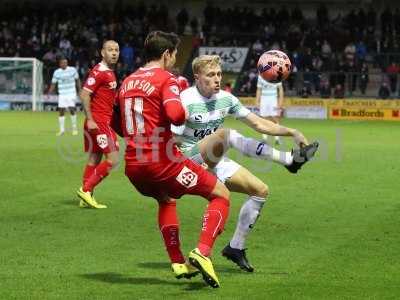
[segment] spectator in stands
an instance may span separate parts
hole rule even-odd
[[[226,82],[223,90],[227,92],[232,93],[232,84],[229,82],[227,82],[227,84]]]
[[[320,57],[321,56],[315,56],[312,61],[312,71],[314,72],[313,79],[314,88],[316,92],[318,92],[320,87],[321,76],[321,72],[323,64],[323,62]]]
[[[321,54],[323,59],[326,60],[330,58],[332,53],[332,50],[330,45],[326,39],[325,39],[322,44],[321,47]]]
[[[299,92],[299,96],[303,98],[307,98],[312,95],[311,87],[311,83],[307,81],[304,81],[303,87],[302,88]]]
[[[332,4],[321,4],[316,10],[316,20],[309,19],[311,9],[301,10],[298,5],[287,2],[288,7],[282,6],[277,11],[272,6],[260,4],[261,15],[256,13],[256,8],[232,8],[209,1],[204,6],[204,32],[199,22],[202,16],[190,15],[185,8],[180,9],[173,23],[169,18],[168,7],[156,4],[152,6],[143,2],[136,5],[128,5],[118,10],[101,11],[90,1],[78,6],[72,3],[56,4],[52,1],[45,3],[36,1],[35,10],[30,10],[29,0],[23,3],[10,2],[0,10],[0,56],[34,56],[46,60],[44,81],[48,83],[51,74],[56,65],[54,56],[66,55],[74,66],[77,61],[81,69],[87,69],[90,64],[89,58],[96,57],[97,46],[106,37],[112,36],[119,41],[134,41],[137,46],[150,28],[160,29],[178,27],[178,31],[192,33],[197,37],[194,47],[202,45],[254,47],[256,53],[273,48],[278,48],[288,52],[292,59],[292,63],[301,72],[308,68],[313,71],[316,69],[312,59],[319,54],[323,62],[321,72],[333,72],[337,65],[332,57],[338,53],[352,58],[358,71],[358,61],[362,61],[374,52],[382,55],[375,59],[381,59],[378,64],[386,72],[385,59],[386,52],[400,51],[399,39],[400,25],[400,10],[387,7],[381,14],[375,6],[369,5],[367,13],[362,9],[355,11],[341,8],[340,15],[335,19],[330,18],[328,12]],[[338,70],[338,76],[332,76],[332,88],[338,83],[345,87],[345,70]],[[129,67],[134,69],[141,65],[140,57],[140,49],[135,49],[134,58],[130,59]],[[295,83],[292,76],[288,83],[293,90]],[[376,22],[377,12],[383,23]],[[357,41],[357,45],[348,42],[352,40]],[[311,60],[308,52],[307,48],[311,49]],[[314,86],[318,86],[317,80],[313,80]],[[393,90],[398,91],[397,82]],[[239,87],[247,82],[240,81]],[[248,69],[252,62],[243,68]],[[254,36],[260,40],[255,43]],[[148,20],[157,20],[150,24]],[[360,80],[359,86],[362,92]]]
[[[369,80],[369,71],[368,66],[366,62],[363,62],[360,71],[360,77],[359,84],[360,90],[362,95],[365,95],[367,87]]]
[[[298,71],[297,66],[294,64],[292,64],[292,70],[290,74],[288,80],[287,78],[288,88],[291,92],[294,88],[295,83],[297,79],[297,75]]]
[[[246,81],[241,87],[240,89],[240,93],[243,94],[252,94],[251,86],[251,82],[250,81]]]
[[[388,85],[386,81],[383,81],[379,89],[378,95],[380,99],[388,99],[390,96],[390,90]]]
[[[121,57],[122,61],[126,66],[128,70],[128,71],[132,72],[133,71],[134,59],[135,52],[133,47],[130,45],[128,41],[127,40],[124,44],[124,45],[121,50]]]
[[[42,58],[44,62],[44,63],[51,64],[55,64],[57,59],[57,57],[56,50],[53,48],[47,51]]]
[[[347,61],[346,65],[345,66],[345,72],[347,72],[347,80],[349,89],[353,92],[356,90],[357,82],[357,78],[358,76],[357,71],[358,71],[354,61]]]
[[[356,47],[354,43],[355,42],[351,42],[345,47],[344,51],[345,57],[348,62],[354,62],[356,51]]]
[[[259,41],[261,40],[257,39],[252,46],[252,50],[257,54],[261,54],[263,50],[263,44]]]
[[[344,89],[342,85],[341,84],[337,84],[335,87],[334,92],[334,98],[337,99],[343,99],[344,97]]]
[[[304,70],[307,69],[312,70],[312,62],[313,58],[312,49],[310,48],[306,48],[305,54],[303,56],[302,60],[302,64],[301,68]]]
[[[59,48],[61,51],[64,57],[68,58],[69,59],[71,58],[72,46],[70,41],[64,36],[63,36],[60,41],[59,44]]]
[[[367,50],[366,46],[363,41],[359,41],[356,46],[356,55],[357,61],[362,62],[365,60],[367,54]]]
[[[390,84],[390,89],[392,93],[395,93],[397,88],[398,74],[400,70],[399,66],[394,62],[392,62],[386,69],[386,73],[387,73]]]
[[[323,80],[321,81],[320,90],[320,94],[321,98],[330,98],[331,96],[331,89],[328,80]]]

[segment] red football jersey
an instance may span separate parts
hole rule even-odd
[[[110,123],[111,118],[113,109],[113,105],[115,102],[117,82],[116,81],[116,77],[114,71],[109,68],[103,63],[99,63],[91,70],[83,86],[84,89],[90,92],[92,96],[90,104],[91,111],[95,122],[104,123]]]
[[[190,87],[189,81],[183,76],[177,76],[177,80],[180,91],[181,92]]]
[[[160,68],[155,67],[151,68],[141,68],[126,78],[120,87],[118,96],[121,114],[121,119],[123,134],[126,140],[127,145],[125,157],[127,163],[148,163],[168,159],[181,156],[171,140],[172,136],[170,127],[171,123],[169,116],[171,113],[171,105],[174,104],[176,109],[183,118],[182,123],[184,122],[184,110],[181,103],[179,95],[179,89],[176,78],[170,73]],[[165,109],[168,105],[170,110]]]

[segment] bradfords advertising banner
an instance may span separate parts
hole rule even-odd
[[[312,98],[308,99],[288,97],[284,99],[284,111],[285,117],[290,118],[324,119],[361,120],[377,120],[400,121],[400,100],[378,100],[356,99],[342,100],[344,99],[330,99]],[[255,108],[256,102],[254,97],[241,97],[240,99],[243,105],[250,107]]]
[[[329,118],[334,119],[357,120],[387,120],[400,121],[400,110],[396,109],[378,108],[373,108],[339,107],[331,107],[329,110]]]
[[[243,47],[239,48],[235,47],[199,47],[199,55],[220,55],[222,62],[222,70],[224,71],[233,72],[237,73],[241,71],[242,68],[248,53],[248,48]]]

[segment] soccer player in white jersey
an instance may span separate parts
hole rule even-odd
[[[70,112],[71,121],[72,125],[72,135],[78,135],[77,124],[77,118],[75,110],[75,103],[81,85],[78,73],[75,67],[68,66],[68,60],[65,58],[61,58],[59,61],[59,68],[54,71],[50,87],[47,93],[53,93],[57,84],[58,94],[59,122],[59,131],[56,136],[62,136],[65,132],[65,110],[68,108]]]
[[[245,249],[245,241],[248,234],[255,223],[268,196],[268,189],[267,185],[245,168],[224,156],[225,152],[231,147],[250,157],[274,161],[283,165],[292,173],[296,173],[300,167],[314,155],[318,147],[318,142],[310,144],[300,131],[281,126],[258,116],[245,108],[235,96],[220,89],[222,75],[220,57],[215,55],[203,55],[194,59],[192,66],[195,79],[195,85],[187,89],[180,94],[181,99],[189,114],[186,124],[178,127],[172,126],[178,146],[189,157],[200,164],[206,164],[211,171],[215,173],[220,181],[224,182],[230,191],[247,194],[248,198],[241,208],[237,226],[234,234],[230,242],[222,251],[222,255],[226,257],[248,272],[252,272],[253,268],[246,258]],[[276,136],[291,136],[301,148],[287,152],[277,150],[262,142],[243,136],[235,130],[222,128],[224,120],[227,115],[232,115],[260,133]]]
[[[266,81],[260,76],[258,76],[257,83],[256,102],[259,106],[260,112],[260,116],[277,124],[280,124],[280,121],[283,110],[283,106],[284,92],[283,88],[282,83],[271,83]],[[276,144],[281,144],[279,136],[275,136],[275,140]],[[263,134],[263,139],[267,140],[267,135]]]

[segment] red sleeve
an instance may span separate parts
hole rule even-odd
[[[103,79],[102,72],[96,71],[91,71],[85,82],[83,86],[84,89],[87,90],[92,93],[96,91],[102,83]]]
[[[178,82],[180,90],[180,92],[181,92],[188,88],[190,85],[188,81],[185,77],[181,76],[178,77]]]
[[[170,77],[164,84],[161,89],[161,93],[162,101],[167,116],[171,123],[177,126],[183,125],[186,120],[186,115],[185,110],[182,105],[179,95],[180,93],[177,81],[174,77]]]

